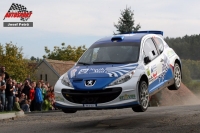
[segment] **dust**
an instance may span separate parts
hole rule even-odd
[[[157,94],[155,94],[156,99],[159,99],[157,103],[158,103],[158,106],[169,106],[186,105],[193,105],[200,104],[200,94],[198,95],[197,95],[193,93],[182,83],[181,84],[181,88],[180,86],[179,90],[168,90],[168,88],[166,88],[161,91]]]

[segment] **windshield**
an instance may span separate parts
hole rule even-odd
[[[83,55],[79,61],[78,64],[88,65],[89,64],[113,64],[134,63],[138,61],[139,53],[139,46],[141,46],[137,43],[129,42],[123,43],[118,42],[118,43],[100,44],[96,44],[91,46]]]

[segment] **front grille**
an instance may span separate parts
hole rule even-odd
[[[92,104],[103,103],[111,101],[118,97],[122,91],[122,88],[120,87],[116,87],[118,88],[110,88],[102,90],[98,90],[84,91],[76,90],[62,89],[62,95],[69,101],[74,103],[85,104]]]

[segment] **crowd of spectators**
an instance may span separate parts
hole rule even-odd
[[[9,75],[5,70],[5,66],[4,66],[0,68],[0,111],[22,111],[27,112],[36,111],[40,111],[45,110],[43,111],[52,110],[56,109],[55,108],[54,102],[55,103],[54,93],[54,89],[52,85],[51,87],[48,82],[44,82],[43,80],[35,81],[31,81],[30,76],[26,76],[28,77],[23,81],[25,82],[17,82],[9,76]]]

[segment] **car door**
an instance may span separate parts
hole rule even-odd
[[[162,62],[164,61],[163,59],[163,55],[159,53],[159,50],[158,52],[156,45],[155,47],[155,43],[152,38],[147,38],[149,39],[146,39],[143,47],[144,57],[148,57],[149,59],[149,61],[145,63],[146,62],[144,62],[146,73],[148,77],[149,81],[149,93],[152,93],[158,89],[158,87],[159,87],[163,84],[162,79],[161,81],[159,77],[162,73]]]

